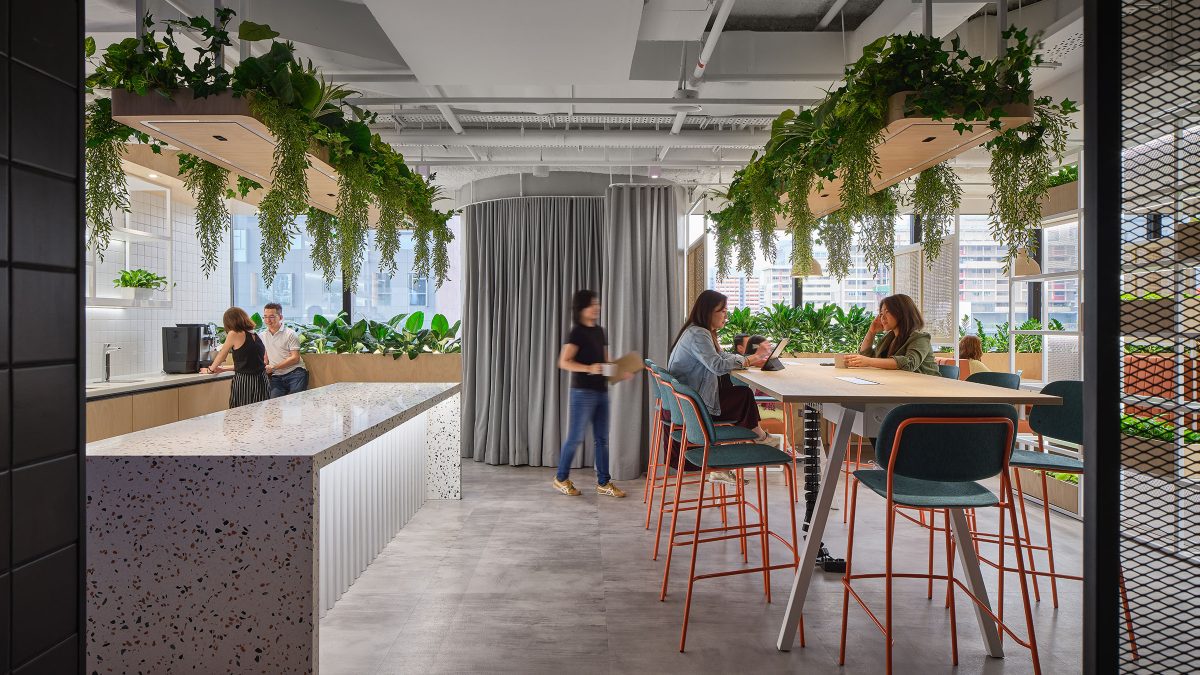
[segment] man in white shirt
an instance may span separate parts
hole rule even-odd
[[[266,370],[270,384],[270,397],[275,398],[303,391],[307,388],[308,374],[301,361],[299,339],[294,331],[283,325],[282,306],[278,303],[269,303],[264,306],[263,318],[267,328],[259,333],[266,348],[268,363]]]

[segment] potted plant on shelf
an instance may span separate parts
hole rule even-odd
[[[151,299],[155,291],[165,289],[168,284],[167,278],[143,269],[133,269],[131,270],[121,270],[119,277],[114,280],[114,285],[117,289],[118,297],[125,299],[144,300]]]

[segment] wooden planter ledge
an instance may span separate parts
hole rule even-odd
[[[987,121],[970,123],[972,129],[959,133],[954,127],[961,119],[948,118],[938,121],[928,117],[912,117],[904,115],[906,99],[915,92],[899,92],[889,97],[887,120],[881,141],[876,149],[879,160],[880,172],[874,177],[872,193],[896,184],[909,177],[989,141],[1002,131],[1022,125],[1033,119],[1032,105],[1026,104],[1010,104],[1003,106],[1004,115],[1001,119],[1001,131],[990,129]],[[812,191],[809,196],[809,206],[815,217],[823,217],[841,208],[840,190],[842,181],[838,178]]]

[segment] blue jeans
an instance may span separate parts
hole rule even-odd
[[[270,387],[270,398],[276,398],[295,393],[301,392],[306,390],[308,385],[308,373],[305,368],[301,367],[282,375],[273,375],[269,377]]]
[[[565,481],[569,476],[570,469],[576,450],[582,442],[589,423],[592,427],[595,444],[595,463],[598,485],[606,485],[610,480],[608,468],[609,408],[609,399],[607,390],[597,390],[578,388],[570,388],[569,428],[568,436],[561,449],[557,477],[558,481]]]

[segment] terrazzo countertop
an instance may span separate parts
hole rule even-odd
[[[158,373],[150,373],[118,376],[106,383],[98,381],[89,381],[85,383],[87,400],[95,400],[122,395],[128,395],[169,388],[199,384],[233,377],[232,372],[215,375],[195,373],[179,374]]]
[[[360,383],[342,382],[291,395],[94,442],[87,444],[87,457],[162,457],[175,456],[309,457],[319,465],[330,462],[459,393],[461,383]]]

